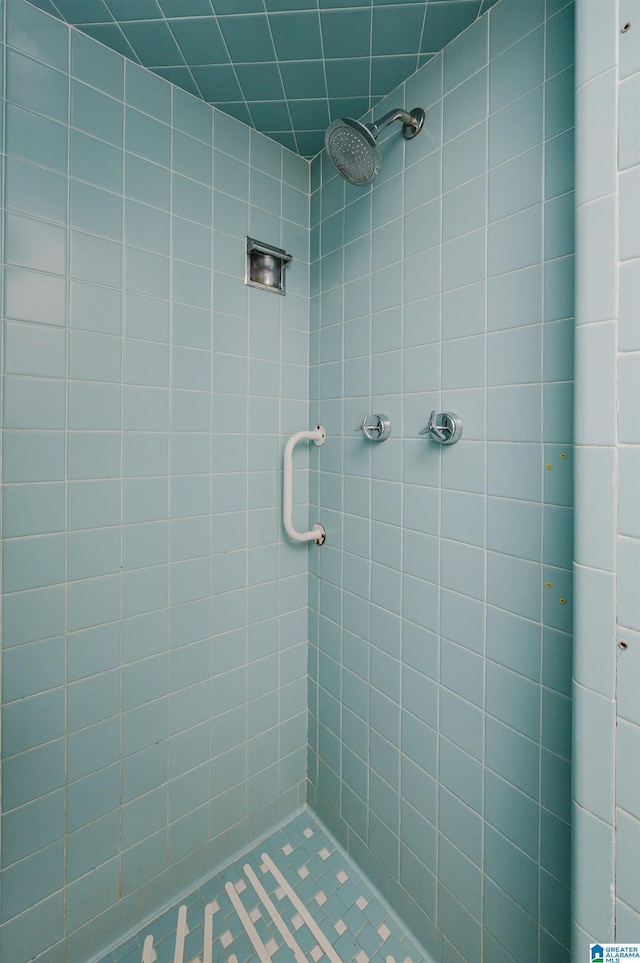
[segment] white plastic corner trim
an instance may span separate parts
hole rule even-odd
[[[319,424],[315,429],[295,433],[287,441],[284,451],[283,506],[283,523],[287,534],[293,541],[302,542],[315,541],[318,545],[322,545],[327,537],[324,527],[317,522],[309,532],[298,532],[293,526],[292,520],[293,502],[293,450],[300,441],[311,440],[318,446],[322,446],[326,439],[326,430]]]

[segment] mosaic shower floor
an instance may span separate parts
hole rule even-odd
[[[105,963],[254,963],[423,963],[423,957],[389,909],[306,810],[152,922],[100,962]]]

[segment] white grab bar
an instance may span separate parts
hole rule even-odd
[[[293,503],[293,450],[297,443],[303,440],[312,440],[318,446],[322,446],[326,439],[326,430],[319,424],[315,429],[297,432],[288,439],[284,451],[283,505],[283,522],[287,535],[293,540],[299,542],[315,541],[319,545],[325,544],[326,532],[323,526],[317,522],[311,531],[299,532],[293,527],[292,519]]]

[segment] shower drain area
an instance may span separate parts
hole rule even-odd
[[[306,810],[155,920],[100,961],[106,963],[254,963],[424,963],[424,958],[388,907]]]

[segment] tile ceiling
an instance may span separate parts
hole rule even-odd
[[[324,131],[331,120],[341,116],[360,117],[482,14],[496,0],[242,0],[32,0],[36,5],[215,106],[263,132],[307,158],[323,148]]]

